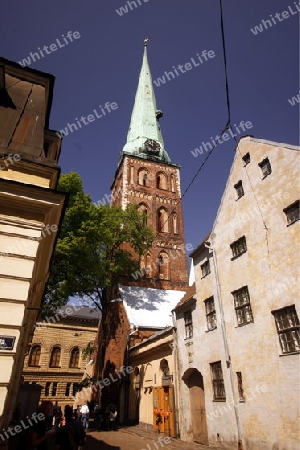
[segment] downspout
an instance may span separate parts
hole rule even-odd
[[[238,437],[238,450],[243,450],[242,437],[242,433],[238,407],[235,400],[236,396],[235,391],[233,370],[230,356],[225,323],[223,306],[221,296],[221,292],[218,272],[216,252],[212,247],[210,241],[205,241],[204,246],[212,252],[212,257],[213,261],[216,284],[217,296],[217,300],[219,308],[220,314],[220,322],[226,360],[226,365],[229,370],[231,387],[233,398],[233,403],[236,421]]]
[[[172,311],[173,329],[173,353],[175,373],[175,377],[174,383],[175,387],[174,391],[175,401],[175,413],[176,433],[176,437],[179,438],[180,436],[179,415],[180,411],[180,407],[179,403],[180,393],[179,370],[178,348],[177,341],[176,324],[175,311]]]
[[[125,384],[125,399],[124,404],[125,402],[124,409],[124,421],[127,426],[129,423],[128,417],[129,415],[129,399],[130,379],[130,374],[127,373],[127,370],[126,372],[126,376],[124,380]],[[134,333],[138,332],[138,326],[133,325],[134,330],[130,333],[127,335],[126,356],[126,367],[130,366],[129,365],[129,352],[130,338]]]

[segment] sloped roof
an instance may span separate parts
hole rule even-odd
[[[195,282],[193,285],[189,287],[186,293],[175,307],[174,310],[178,309],[194,297],[196,293],[196,287]]]
[[[140,327],[150,327],[164,328],[168,326],[172,326],[172,314],[171,312],[182,296],[185,291],[165,290],[132,286],[120,286],[119,289],[128,318],[129,322]]]
[[[135,349],[146,345],[150,342],[154,341],[160,337],[165,336],[163,335],[171,334],[173,328],[174,327],[170,326],[158,331],[149,337],[145,339],[141,342],[134,345],[135,346],[130,347],[129,351],[135,350]]]
[[[67,317],[65,318],[84,319],[97,320],[100,318],[101,314],[100,310],[96,309],[91,309],[90,307],[83,305],[68,304],[58,309],[57,313],[60,314],[60,310],[63,313],[60,315],[64,315]],[[69,308],[68,312],[67,308]],[[70,310],[71,308],[72,312]]]

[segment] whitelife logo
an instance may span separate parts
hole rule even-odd
[[[38,53],[36,52],[37,53],[30,52],[29,56],[21,61],[17,62],[23,67],[28,66],[30,65],[37,60],[39,60],[47,55],[48,55],[56,51],[60,48],[63,48],[75,39],[76,40],[80,38],[81,36],[79,32],[77,31],[73,32],[69,31],[66,36],[62,35],[62,41],[64,42],[61,42],[61,38],[57,38],[56,41],[48,46],[44,45],[42,49],[38,46]]]

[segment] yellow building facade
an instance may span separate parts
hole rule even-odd
[[[46,282],[49,276],[50,264],[66,201],[65,195],[56,191],[57,182],[60,170],[57,164],[61,145],[61,140],[54,131],[48,130],[54,81],[54,76],[24,67],[0,57],[0,367],[0,428],[7,428],[13,412],[18,394],[24,357],[32,338],[37,316],[40,310]],[[0,444],[1,449],[7,447],[5,442]]]

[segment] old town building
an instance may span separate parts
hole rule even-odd
[[[60,170],[57,164],[60,152],[61,141],[54,131],[48,130],[49,118],[51,108],[54,80],[54,76],[21,66],[0,57],[0,282],[0,429],[7,427],[11,418],[18,393],[24,357],[32,338],[36,319],[41,307],[45,284],[48,279],[51,259],[65,204],[65,195],[56,191],[57,182]],[[1,442],[0,446],[6,447],[6,443]]]
[[[76,399],[77,388],[83,379],[91,377],[91,366],[93,362],[90,358],[98,328],[99,316],[99,310],[92,310],[86,306],[67,305],[58,310],[56,314],[41,322],[37,322],[29,353],[25,357],[23,372],[24,383],[37,384],[42,387],[40,400],[50,400],[63,408],[67,404],[74,405],[76,401],[80,405],[85,400],[90,400],[92,392],[88,390],[86,398]]]
[[[111,304],[107,320],[110,337],[105,354],[103,368],[98,360],[95,366],[95,376],[100,377],[120,370],[122,366],[128,364],[128,349],[168,326],[172,326],[171,311],[185,291],[188,284],[183,218],[181,203],[180,174],[178,165],[172,162],[165,148],[159,121],[164,113],[157,109],[151,75],[147,57],[147,46],[145,45],[142,65],[126,143],[121,153],[119,162],[112,186],[112,204],[124,207],[131,203],[138,204],[140,210],[144,213],[145,223],[153,229],[156,235],[152,248],[140,259],[140,269],[124,282]],[[125,386],[114,383],[102,390],[101,404],[105,407],[111,403],[116,405],[120,411],[120,421],[126,420],[127,415],[126,394]],[[153,417],[153,405],[147,404],[149,409],[148,417]]]
[[[299,322],[300,307],[298,293],[299,269],[297,244],[299,236],[299,147],[244,136],[237,145],[235,157],[212,231],[191,255],[194,262],[196,288],[175,308],[177,329],[175,350],[177,354],[180,407],[179,421],[181,438],[211,445],[217,444],[226,448],[239,448],[245,450],[295,450],[299,444],[299,355],[300,351]]]

